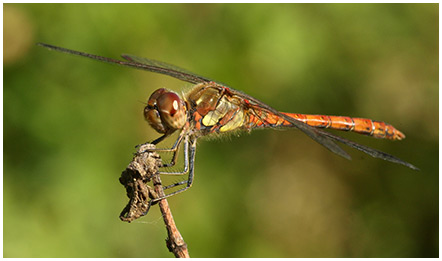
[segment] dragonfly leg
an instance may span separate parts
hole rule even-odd
[[[194,177],[194,164],[196,145],[196,139],[192,137],[190,142],[186,141],[185,145],[186,147],[186,143],[191,143],[190,149],[189,162],[190,162],[189,166],[189,176],[187,180],[188,181],[183,181],[169,185],[169,186],[164,187],[164,189],[169,189],[177,186],[186,184],[186,187],[180,189],[164,196],[156,199],[153,199],[152,202],[153,203],[185,191],[191,187],[193,183]],[[186,151],[185,154],[187,154]]]
[[[174,166],[178,157],[179,148],[183,139],[184,135],[184,132],[182,132],[177,139],[171,149],[153,149],[149,151],[164,152],[173,152],[173,154],[172,158],[170,162],[166,164],[163,164],[162,167],[169,167]]]
[[[161,136],[155,140],[151,142],[151,143],[155,145],[162,141],[163,140],[168,136],[170,135],[166,133],[167,134],[165,134]]]
[[[184,169],[183,171],[173,172],[168,172],[160,171],[159,174],[166,175],[184,175],[188,173],[189,167],[189,155],[188,157],[189,151],[189,136],[186,135],[184,139]],[[164,164],[163,167],[167,167],[175,165],[176,157],[177,159],[178,150],[175,150],[174,155],[170,163],[168,164]],[[182,137],[178,139],[182,141]]]
[[[169,134],[165,134],[163,135],[151,142],[148,142],[141,144],[136,145],[135,148],[138,148],[144,145],[150,144],[154,144],[155,145],[162,141],[163,140],[167,137],[169,136]]]
[[[140,153],[150,152],[154,152],[152,151],[159,152],[173,152],[173,156],[172,157],[171,162],[162,165],[162,167],[170,167],[175,165],[178,156],[179,148],[184,136],[184,132],[181,132],[179,136],[172,147],[167,149],[159,148],[149,149],[142,152]],[[152,144],[156,144],[167,136],[168,135],[163,135],[151,143]],[[143,145],[141,145],[136,146],[139,147]]]
[[[185,184],[189,181],[186,180],[184,180],[179,182],[166,186],[163,187],[163,190],[165,190],[178,186]]]

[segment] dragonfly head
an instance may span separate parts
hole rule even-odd
[[[144,110],[144,116],[146,120],[150,125],[153,128],[160,133],[171,133],[178,129],[182,129],[185,124],[187,119],[187,115],[186,108],[184,101],[174,92],[162,88],[157,90],[152,94],[148,100],[147,105]]]

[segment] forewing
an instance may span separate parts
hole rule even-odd
[[[123,66],[162,74],[166,75],[191,83],[196,84],[204,82],[210,82],[211,80],[207,78],[197,75],[175,66],[161,62],[129,55],[122,55],[128,61],[124,61],[105,57],[87,53],[73,50],[43,43],[39,43],[36,45],[42,46],[51,50],[57,51],[84,57],[112,64],[115,64]]]
[[[153,69],[148,71],[155,72],[171,76],[178,79],[195,84],[206,82],[211,82],[212,80],[202,76],[196,74],[174,65],[159,61],[128,54],[122,54],[121,56],[129,62],[148,67]]]

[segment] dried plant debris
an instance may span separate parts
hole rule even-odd
[[[127,205],[120,214],[120,219],[123,221],[130,222],[147,214],[151,205],[151,200],[159,197],[158,196],[154,189],[147,184],[158,171],[158,170],[161,165],[161,159],[158,154],[147,150],[155,149],[155,145],[149,144],[144,144],[139,146],[138,150],[133,159],[122,173],[119,179],[120,183],[126,188],[127,195],[130,200]]]

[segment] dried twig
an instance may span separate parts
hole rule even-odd
[[[167,199],[163,199],[159,201],[160,208],[168,233],[168,238],[166,239],[166,243],[169,250],[175,254],[175,257],[184,258],[188,258],[190,257],[187,249],[187,245],[181,235],[176,226],[171,212],[169,206]],[[155,190],[159,197],[163,197],[165,194],[163,190],[162,183],[161,185],[160,175],[156,174],[152,177]]]
[[[168,232],[168,237],[166,240],[166,244],[170,252],[174,253],[175,257],[186,258],[190,257],[187,248],[187,246],[177,228],[168,204],[166,199],[151,203],[153,199],[159,198],[165,196],[158,171],[161,164],[161,159],[157,153],[151,152],[146,152],[146,150],[156,148],[151,144],[145,144],[140,146],[136,154],[131,162],[122,174],[120,178],[120,183],[126,187],[127,195],[130,199],[127,205],[120,214],[120,220],[130,222],[142,216],[146,215],[151,205],[158,203]],[[145,183],[153,180],[154,190]]]

